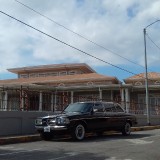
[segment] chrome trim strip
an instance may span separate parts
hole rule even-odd
[[[49,126],[51,131],[52,129],[53,131],[56,130],[67,130],[66,126],[59,126],[55,125],[57,126]],[[37,130],[38,129],[44,130],[45,129],[43,128],[47,126],[35,126]]]

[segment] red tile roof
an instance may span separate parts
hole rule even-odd
[[[53,64],[47,65],[31,66],[27,67],[15,68],[8,69],[9,72],[10,70],[10,72],[18,74],[19,73],[37,72],[48,71],[52,71],[73,69],[77,68],[84,71],[86,73],[95,73],[97,72],[90,67],[90,66],[85,63],[70,63],[72,64],[68,63],[69,64],[65,63],[67,64]]]
[[[15,85],[32,84],[49,84],[72,83],[80,83],[87,82],[104,81],[111,81],[116,84],[120,83],[119,82],[119,80],[115,77],[106,76],[95,73],[90,73],[88,74],[79,74],[73,75],[57,76],[40,77],[32,78],[22,78],[16,79],[0,80],[0,85],[7,85],[11,84],[12,85],[17,84]]]
[[[133,81],[137,81],[140,80],[138,81],[146,79],[145,78],[145,73],[141,73],[130,77],[126,79],[124,79],[125,83]],[[160,78],[160,73],[154,72],[149,72],[148,75],[148,79],[151,80],[159,80]]]

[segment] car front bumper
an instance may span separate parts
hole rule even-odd
[[[65,126],[60,126],[56,125],[54,126],[35,126],[38,131],[42,131],[47,132],[54,131],[67,130],[69,129]]]

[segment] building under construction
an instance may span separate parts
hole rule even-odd
[[[146,114],[145,95],[145,81],[144,74],[142,73],[125,79],[124,82],[119,81],[117,77],[108,76],[99,74],[88,65],[84,63],[78,63],[74,64],[59,64],[45,65],[24,67],[20,68],[16,68],[8,69],[8,71],[17,74],[17,79],[12,79],[0,80],[0,110],[3,111],[52,111],[54,112],[63,110],[65,106],[71,103],[81,101],[115,101],[122,104],[123,107],[127,112],[139,114]],[[159,114],[160,108],[160,73],[152,72],[148,74],[149,82],[149,105],[151,114]]]

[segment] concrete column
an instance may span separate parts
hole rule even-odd
[[[73,100],[74,93],[75,92],[71,91],[71,103],[74,103],[74,98]]]
[[[101,102],[102,100],[102,91],[99,87],[99,98]]]
[[[55,111],[53,110],[54,108],[53,109],[54,106],[54,101],[53,97],[54,99],[53,94],[52,92],[51,97],[51,111]]]
[[[24,109],[24,92],[22,90],[20,94],[20,102],[21,100],[20,108],[22,112]]]
[[[2,98],[2,92],[0,92],[0,109],[1,111],[3,107]]]
[[[111,101],[113,101],[113,90],[111,90]]]
[[[7,110],[8,100],[8,92],[6,91],[4,92],[3,103],[3,107],[2,107],[5,112]]]
[[[123,87],[121,90],[121,104],[123,108],[124,110],[125,108],[125,92],[124,94],[125,91]]]
[[[54,101],[55,99],[54,104],[54,113],[57,109],[57,92],[55,92],[55,97]]]
[[[42,99],[42,92],[40,90],[39,99],[39,111],[42,111],[42,104],[43,100]]]
[[[129,113],[130,105],[130,100],[129,89],[127,88],[126,87],[125,91],[126,105],[126,112]]]

